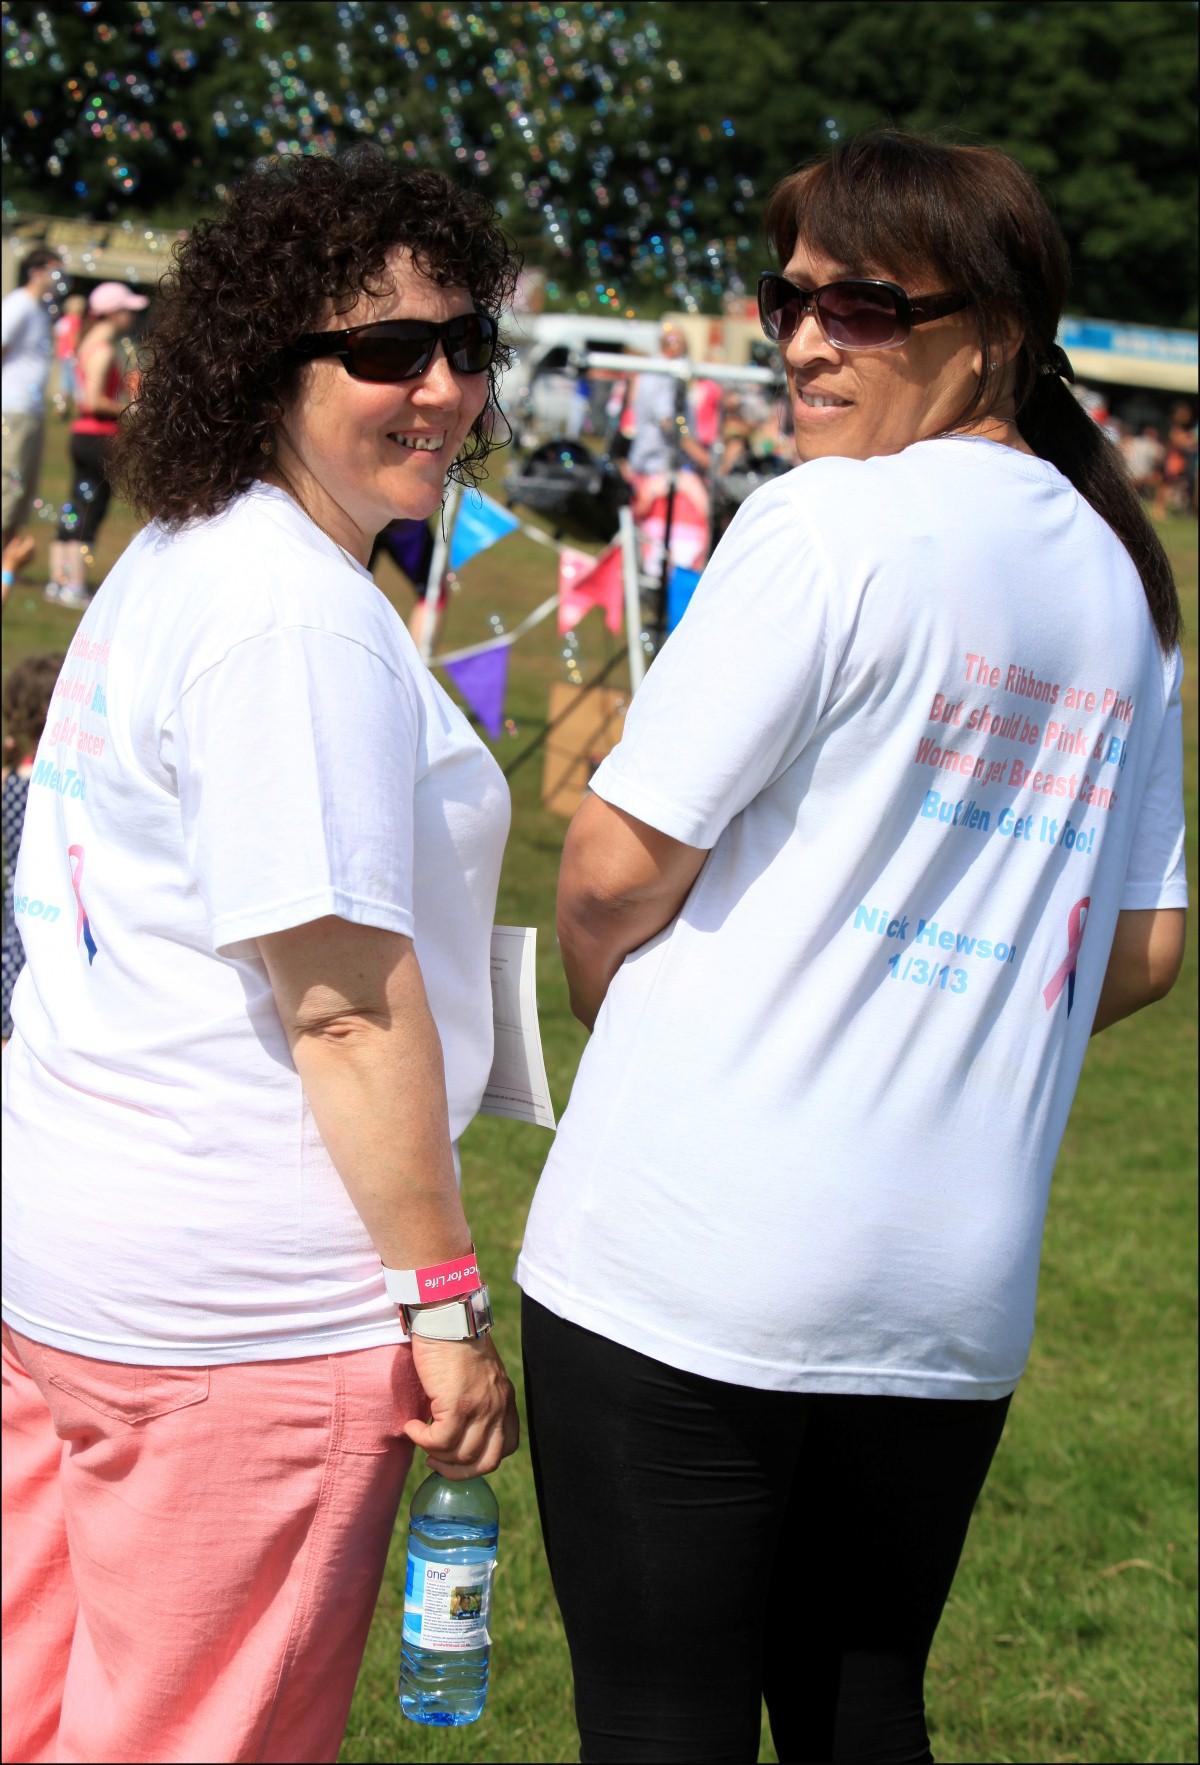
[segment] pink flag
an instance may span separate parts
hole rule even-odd
[[[561,634],[572,630],[594,605],[604,609],[607,628],[613,633],[620,632],[623,613],[624,582],[621,546],[615,545],[598,560],[587,554],[567,548],[560,554],[558,627]]]
[[[709,530],[709,499],[702,481],[694,474],[683,474],[678,481],[671,523],[671,565],[689,569],[702,569],[708,554]],[[668,494],[662,481],[646,480],[646,494],[654,496],[637,521],[642,570],[657,579],[661,576],[668,504]]]
[[[593,555],[566,547],[559,554],[559,595],[558,628],[561,635],[572,629],[589,609],[592,604],[589,599],[577,599],[574,594],[575,587],[594,569],[596,561]]]
[[[475,655],[442,664],[474,715],[493,739],[498,739],[502,731],[510,643],[501,643]]]

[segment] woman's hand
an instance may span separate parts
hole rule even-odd
[[[409,1421],[403,1432],[428,1454],[430,1468],[453,1481],[490,1473],[518,1445],[519,1429],[513,1389],[489,1335],[464,1342],[449,1342],[414,1336],[412,1342],[415,1368],[429,1400],[431,1421]]]

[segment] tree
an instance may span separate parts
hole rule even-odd
[[[760,209],[773,182],[798,162],[861,129],[884,121],[1004,146],[1041,178],[1068,235],[1076,270],[1072,307],[1101,316],[1176,324],[1195,324],[1195,6],[1191,0],[1062,0],[1046,5],[1012,0],[686,0],[682,3],[442,6],[358,0],[172,5],[163,0],[93,0],[51,11],[32,0],[8,0],[2,15],[8,100],[2,143],[10,202],[43,210],[188,221],[263,153],[322,152],[368,137],[411,160],[443,165],[487,191],[530,258],[546,267],[554,294],[612,306],[719,306],[723,293],[744,289],[763,260]]]
[[[739,144],[721,189],[728,193],[740,175],[754,178],[757,211],[772,183],[799,162],[864,128],[886,123],[1003,147],[1039,178],[1066,234],[1074,266],[1073,309],[1101,316],[1176,325],[1196,323],[1195,126],[1196,8],[1189,0],[1144,0],[1140,3],[944,3],[940,0],[811,0],[804,4],[721,4],[705,1],[662,8],[665,49],[689,69],[672,124],[678,137],[691,119],[729,113],[736,121]]]

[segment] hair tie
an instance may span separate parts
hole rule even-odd
[[[1060,377],[1074,385],[1076,377],[1074,369],[1068,357],[1062,347],[1056,343],[1051,349],[1049,356],[1040,366],[1038,371],[1042,375],[1054,375]]]

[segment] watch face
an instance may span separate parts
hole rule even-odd
[[[402,1317],[409,1334],[447,1341],[467,1341],[492,1330],[494,1321],[487,1289],[482,1288],[457,1299],[425,1307],[400,1306]]]
[[[485,1285],[469,1296],[468,1303],[477,1328],[485,1331],[493,1326],[493,1316],[488,1289]]]

